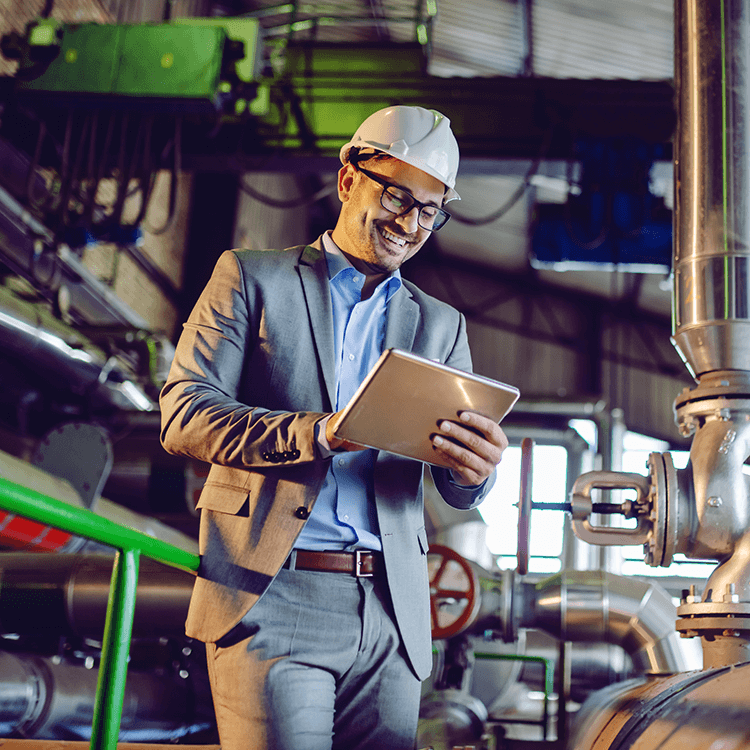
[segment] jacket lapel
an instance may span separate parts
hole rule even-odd
[[[419,318],[419,305],[413,300],[411,292],[402,284],[401,288],[395,294],[389,303],[384,344],[384,349],[395,348],[411,351],[413,346]]]
[[[306,302],[308,315],[320,366],[331,405],[335,404],[334,338],[333,327],[333,319],[326,261],[320,237],[316,242],[303,248],[300,255],[298,269]]]

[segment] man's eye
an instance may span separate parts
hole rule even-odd
[[[422,207],[422,214],[426,217],[432,219],[436,218],[438,212],[435,207],[427,206]]]
[[[402,194],[389,190],[388,195],[395,207],[402,208],[409,204],[410,202],[407,197]]]

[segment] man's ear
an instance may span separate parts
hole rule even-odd
[[[351,163],[347,163],[338,171],[338,192],[339,200],[343,203],[349,200],[355,179],[356,170]]]

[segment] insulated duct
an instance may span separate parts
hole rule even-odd
[[[89,740],[91,736],[98,670],[33,655],[0,652],[0,736],[65,740]],[[196,696],[193,681],[185,677],[154,672],[144,673],[130,670],[127,677],[119,738],[121,742],[172,741],[210,729],[212,725],[211,705],[207,695]]]
[[[52,386],[58,388],[63,387],[88,400],[92,407],[118,408],[128,411],[154,411],[157,405],[134,381],[134,375],[117,358],[108,356],[82,336],[48,314],[43,313],[42,308],[24,301],[0,288],[0,352],[30,364],[43,378],[49,378]]]
[[[646,674],[672,674],[686,670],[686,664],[679,637],[675,630],[675,607],[668,593],[658,584],[620,576],[601,571],[582,571],[566,570],[536,584],[532,609],[522,615],[522,625],[539,628],[564,641],[598,643],[605,642],[621,646],[631,658],[636,671]]]
[[[96,554],[0,553],[0,633],[23,635],[59,634],[102,639],[111,580],[113,560],[110,555]],[[184,637],[184,625],[195,576],[144,557],[140,563],[133,630],[133,638]]]

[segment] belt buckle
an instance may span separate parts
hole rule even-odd
[[[362,572],[362,568],[363,560],[362,555],[366,552],[363,550],[354,550],[355,558],[355,564],[354,577],[373,577],[374,573],[372,572],[366,573]]]

